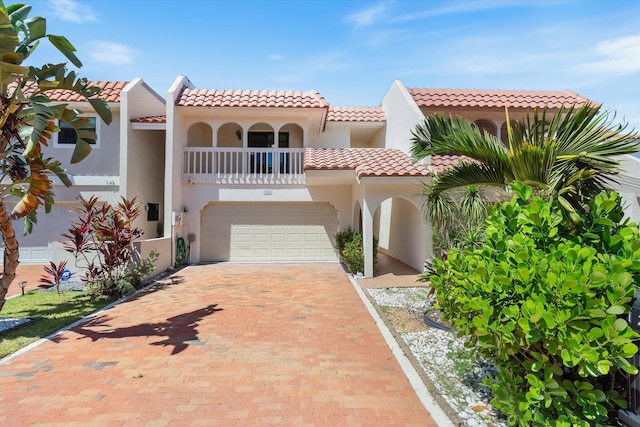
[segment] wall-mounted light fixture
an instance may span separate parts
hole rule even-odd
[[[240,140],[242,139],[242,132],[239,130],[237,130],[236,133],[235,133],[239,141]]]

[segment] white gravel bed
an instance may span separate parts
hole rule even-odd
[[[449,332],[434,328],[430,328],[426,331],[401,334],[401,336],[422,368],[426,375],[455,412],[471,427],[507,426],[507,424],[496,419],[496,415],[485,394],[486,389],[480,385],[482,377],[490,367],[478,363],[469,350],[465,348],[463,340]],[[421,317],[424,312],[431,307],[433,302],[428,295],[428,288],[419,287],[402,288],[366,289],[378,306],[402,307]]]

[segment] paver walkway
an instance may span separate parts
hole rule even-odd
[[[425,282],[417,282],[419,272],[406,264],[396,259],[382,253],[378,253],[378,261],[374,273],[374,277],[366,279],[362,278],[357,280],[361,287],[366,288],[408,287],[426,286]]]
[[[104,312],[91,320],[0,365],[0,426],[36,425],[113,426],[215,426],[289,425],[294,426],[337,425],[350,426],[436,426],[422,405],[340,265],[332,263],[297,265],[220,264],[189,267],[145,292]]]

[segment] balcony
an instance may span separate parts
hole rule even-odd
[[[189,180],[196,183],[236,184],[304,184],[303,161],[304,149],[278,148],[214,148],[186,147],[183,153],[183,180]]]

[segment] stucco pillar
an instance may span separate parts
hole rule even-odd
[[[366,198],[362,199],[362,208],[363,230],[362,230],[364,250],[364,277],[369,278],[373,277],[373,212]]]
[[[494,123],[496,127],[496,137],[500,142],[501,140],[501,130],[502,126],[504,123],[504,121],[500,122],[494,122]]]

